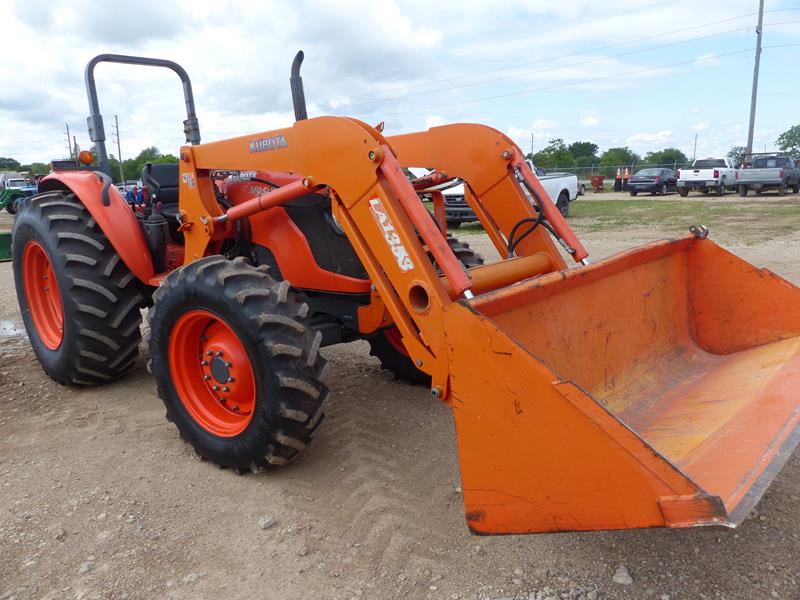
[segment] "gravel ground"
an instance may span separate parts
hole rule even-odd
[[[143,359],[126,379],[106,387],[79,389],[62,388],[43,375],[20,326],[10,263],[0,264],[0,410],[0,598],[313,598],[548,599],[800,599],[800,455],[793,456],[745,523],[737,529],[651,530],[473,538],[464,523],[452,419],[447,408],[432,401],[426,389],[399,384],[377,366],[362,342],[326,348],[332,394],[324,425],[308,450],[290,467],[268,474],[240,476],[198,460],[167,421]],[[733,251],[800,284],[799,238],[795,235],[765,240],[726,235],[726,223],[712,223],[712,235]],[[650,224],[602,233],[577,230],[596,259],[648,240],[675,233]],[[484,235],[471,233],[464,237],[491,257],[494,253]]]

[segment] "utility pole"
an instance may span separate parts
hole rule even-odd
[[[77,150],[78,146],[77,145],[76,137],[74,134],[72,137],[73,144],[72,142],[72,151],[71,158],[73,158],[77,160],[77,154],[78,154]]]
[[[694,142],[693,159],[693,163],[695,159],[696,161],[696,152],[698,135],[696,132]]]
[[[758,24],[756,30],[757,37],[751,98],[750,116],[749,121],[748,138],[746,152],[748,154],[752,152],[756,106],[759,72],[760,62],[760,58],[762,50],[762,39],[764,0],[759,0]]]
[[[118,157],[120,176],[120,182],[124,184],[125,181],[123,171],[121,152],[121,145],[120,140],[118,120],[118,116],[116,115],[114,116],[115,122],[115,128],[114,132],[118,148]]]
[[[70,136],[70,132],[68,123],[65,123],[66,129],[65,133],[66,135],[66,140],[68,144],[69,153],[69,157],[72,158],[73,156],[73,152],[72,141]]]
[[[534,133],[532,130],[531,137],[531,160],[533,160],[534,148]]]

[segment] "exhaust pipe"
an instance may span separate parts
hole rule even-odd
[[[300,75],[300,68],[304,59],[304,54],[302,50],[296,54],[292,64],[290,81],[293,104],[296,121],[304,120],[308,119],[302,79]]]

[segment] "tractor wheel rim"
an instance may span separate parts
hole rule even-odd
[[[205,310],[193,310],[182,315],[173,326],[170,336],[168,355],[172,380],[179,398],[189,414],[197,424],[210,433],[222,437],[233,437],[244,431],[251,421],[255,407],[256,386],[252,366],[246,350],[240,339],[229,325],[217,315]]]
[[[386,338],[395,350],[404,356],[409,356],[408,352],[403,343],[401,334],[399,330],[396,326],[392,326],[383,330]]]
[[[64,321],[62,299],[51,261],[42,245],[32,240],[27,243],[23,250],[22,261],[23,282],[24,292],[30,314],[39,338],[48,349],[55,350],[60,346],[63,338]]]

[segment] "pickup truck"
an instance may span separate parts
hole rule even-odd
[[[784,196],[790,186],[794,193],[800,192],[800,169],[796,158],[780,153],[766,153],[760,154],[744,155],[743,160],[744,166],[737,171],[737,180],[739,195],[745,197],[750,190],[759,193],[769,189],[777,189],[779,195]]]
[[[730,158],[707,158],[705,159],[696,159],[691,167],[677,170],[677,183],[679,195],[686,198],[691,190],[697,190],[707,195],[713,189],[717,196],[723,196],[727,187],[736,188],[736,166]]]
[[[529,161],[529,165],[547,193],[565,217],[569,215],[569,204],[578,197],[578,180],[576,175],[565,173],[553,173],[547,174],[541,169],[534,167]],[[444,198],[446,223],[449,227],[454,228],[458,227],[463,223],[473,222],[478,220],[476,216],[465,200],[463,183],[453,187],[442,190]],[[524,193],[528,195],[527,191],[523,189]]]

